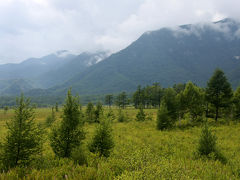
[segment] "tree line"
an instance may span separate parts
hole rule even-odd
[[[127,99],[125,92],[120,93],[115,100],[115,104],[122,108],[126,107],[130,103],[136,108],[158,108],[162,105],[166,106],[170,116],[172,119],[176,120],[184,116],[184,114],[189,113],[193,121],[201,121],[204,114],[207,117],[214,117],[216,121],[221,117],[225,117],[225,116],[236,119],[240,118],[240,87],[234,92],[223,71],[217,68],[214,73],[207,83],[207,87],[205,88],[198,87],[198,86],[190,81],[185,84],[176,84],[172,87],[168,88],[162,88],[159,83],[155,83],[151,86],[142,87],[138,86],[137,90],[133,94],[131,99]],[[107,105],[111,106],[113,97],[112,95],[106,95],[105,102]]]

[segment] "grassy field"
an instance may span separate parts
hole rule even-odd
[[[201,130],[201,126],[195,127],[188,126],[177,127],[171,130],[165,131],[160,131],[156,130],[156,116],[157,110],[151,109],[144,111],[148,114],[151,114],[153,120],[148,120],[144,122],[136,122],[135,117],[137,110],[130,108],[123,111],[129,115],[129,122],[120,123],[114,120],[112,124],[115,146],[109,158],[99,158],[95,155],[90,153],[86,150],[88,160],[88,164],[83,166],[76,165],[71,159],[59,159],[55,158],[48,141],[49,128],[46,129],[45,136],[44,151],[42,156],[27,169],[22,169],[16,168],[6,173],[2,172],[0,175],[0,179],[17,179],[21,177],[25,174],[25,179],[125,179],[217,179],[240,179],[240,124],[232,122],[225,124],[220,124],[211,123],[211,128],[218,138],[217,141],[218,147],[227,159],[227,164],[205,158],[198,158],[195,154]],[[0,124],[1,142],[6,134],[5,122],[14,116],[13,110],[9,110],[5,113],[2,109],[0,112]],[[44,108],[42,109],[36,109],[36,121],[43,124],[47,116],[51,114],[51,109]],[[96,124],[85,124],[84,128],[86,133],[86,139],[83,141],[86,148],[93,135]],[[60,120],[61,111],[56,113],[58,120]],[[117,116],[117,109],[113,109],[116,116]],[[106,107],[104,112],[108,111]]]

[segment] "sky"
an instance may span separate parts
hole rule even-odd
[[[86,51],[91,52],[105,50],[112,52],[116,52],[126,47],[135,40],[142,34],[147,31],[159,29],[163,27],[173,27],[178,25],[202,22],[210,22],[220,20],[226,17],[240,19],[240,0],[141,0],[0,0],[0,64],[9,63],[18,63],[30,57],[39,57],[61,50],[68,50],[73,53],[77,54]]]

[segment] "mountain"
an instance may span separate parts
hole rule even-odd
[[[71,59],[75,57],[75,55],[70,54],[65,50],[61,51],[59,51],[55,53],[39,58],[31,58],[24,61],[18,64],[13,64],[9,63],[9,64],[0,65],[0,79],[17,79],[21,78],[26,79],[32,79],[38,77],[38,76],[51,70],[59,67],[64,65],[66,63]]]
[[[79,55],[74,55],[65,50],[63,50],[48,55],[40,58],[31,58],[24,61],[18,64],[8,64],[0,65],[0,95],[17,95],[23,92],[29,92],[30,94],[34,93],[45,92],[44,94],[48,94],[48,91],[43,90],[62,83],[68,80],[73,77],[77,74],[84,71],[84,70],[93,65],[98,63],[108,56],[108,52],[98,52],[94,53],[86,52],[82,53]]]
[[[84,71],[84,70],[93,65],[96,64],[104,59],[108,56],[108,52],[100,52],[92,53],[88,52],[84,52],[79,55],[73,58],[68,62],[63,65],[65,66],[61,66],[57,68],[51,70],[47,72],[42,74],[42,75],[35,79],[42,87],[47,88],[57,85],[70,79],[76,75],[77,74]]]
[[[34,88],[31,84],[31,83],[23,79],[14,79],[12,80],[0,80],[0,90],[1,88],[0,94],[9,95],[18,95],[23,92],[29,91]]]
[[[159,82],[164,87],[171,86],[176,83],[184,83],[190,80],[195,83],[201,86],[205,86],[207,81],[211,76],[213,72],[216,68],[221,68],[226,74],[233,86],[236,87],[240,81],[240,23],[232,19],[224,19],[224,20],[212,23],[202,23],[190,25],[185,25],[173,28],[163,28],[159,30],[146,32],[138,39],[126,48],[112,55],[101,62],[90,67],[79,73],[69,80],[61,85],[55,86],[49,90],[56,94],[62,94],[71,86],[74,92],[81,94],[101,94],[118,92],[123,91],[132,91],[136,89],[137,85],[148,85],[155,82]]]

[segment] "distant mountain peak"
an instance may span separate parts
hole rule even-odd
[[[67,50],[60,50],[55,53],[53,54],[56,55],[57,57],[64,58],[68,56],[73,54],[69,51]]]

